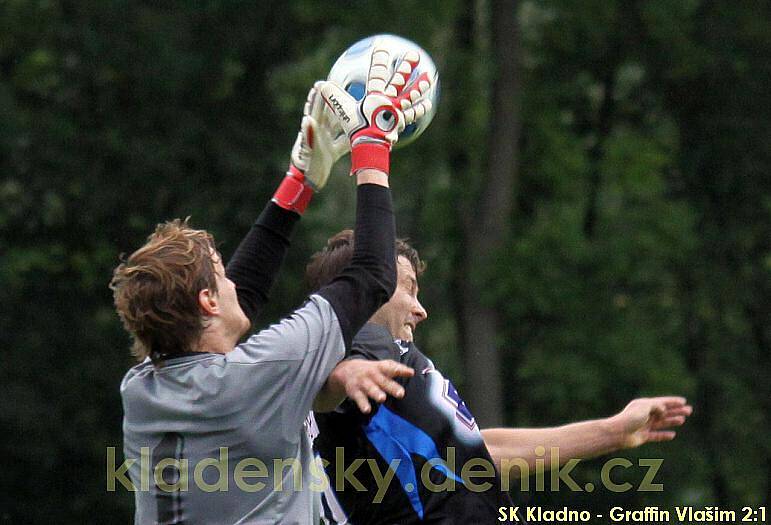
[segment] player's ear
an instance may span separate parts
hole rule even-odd
[[[217,294],[212,292],[209,288],[203,288],[198,295],[198,300],[199,306],[203,314],[207,316],[211,316],[219,314],[219,307]]]

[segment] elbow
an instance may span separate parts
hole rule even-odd
[[[395,292],[397,285],[397,272],[395,264],[388,264],[383,267],[382,271],[374,280],[376,283],[376,296],[378,299],[379,306],[381,306],[389,301]]]
[[[395,264],[390,264],[392,265],[388,265],[384,271],[383,280],[383,289],[385,296],[385,302],[389,301],[395,292],[397,285],[397,270]]]
[[[355,257],[352,266],[357,266],[364,271],[360,274],[363,278],[365,287],[370,298],[377,303],[377,308],[388,302],[396,290],[397,284],[397,270],[395,256],[392,260],[388,258],[377,260],[373,259],[369,260],[361,260]]]

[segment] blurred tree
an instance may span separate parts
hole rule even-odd
[[[487,273],[484,268],[494,266],[510,230],[517,174],[517,152],[520,127],[519,112],[519,39],[517,25],[517,2],[513,0],[494,0],[488,5],[484,2],[477,13],[483,13],[484,19],[475,25],[484,32],[490,27],[491,41],[478,43],[491,58],[491,72],[485,76],[491,80],[491,92],[487,100],[490,125],[484,132],[489,152],[476,190],[466,194],[461,218],[463,227],[465,248],[459,270],[459,319],[463,340],[468,383],[475,385],[466,395],[479,424],[485,426],[501,426],[504,422],[503,387],[500,352],[500,328],[502,320],[498,309],[487,301],[487,295],[483,292],[493,284],[484,280]]]
[[[262,78],[284,51],[285,41],[269,29],[286,23],[285,4],[244,9],[217,3],[202,7],[182,2],[153,7],[139,2],[17,2],[1,3],[0,102],[3,124],[0,136],[0,282],[5,293],[0,324],[5,335],[0,379],[7,393],[0,402],[0,418],[4,431],[0,449],[3,455],[1,519],[14,522],[93,521],[125,523],[132,507],[131,494],[105,495],[105,446],[121,446],[118,383],[130,363],[126,339],[114,315],[107,283],[119,253],[132,251],[161,219],[192,214],[195,224],[211,226],[228,251],[253,219],[282,171],[270,164],[274,145],[263,139],[274,133],[278,119]],[[292,139],[288,131],[283,149],[287,152]]]
[[[657,87],[664,94],[667,107],[678,121],[683,152],[679,163],[682,174],[676,191],[688,198],[696,211],[699,240],[690,268],[683,275],[682,286],[689,323],[687,353],[689,367],[699,379],[697,394],[703,409],[696,422],[701,430],[700,445],[711,459],[708,474],[713,499],[724,506],[739,501],[768,505],[771,491],[771,442],[756,438],[771,431],[771,345],[771,266],[768,259],[771,252],[771,178],[767,175],[771,159],[771,93],[768,88],[771,47],[769,33],[770,5],[728,4],[705,2],[690,6],[688,23],[678,28],[662,23],[666,15],[663,6],[650,6],[642,12],[647,22],[658,27],[650,52],[672,49],[670,60],[654,70]]]

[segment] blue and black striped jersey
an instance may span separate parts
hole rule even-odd
[[[501,481],[473,416],[453,385],[414,344],[395,342],[385,327],[369,323],[355,336],[350,357],[371,360],[392,359],[416,369],[413,377],[399,380],[406,390],[403,399],[390,398],[367,415],[361,413],[351,401],[344,402],[335,412],[314,414],[319,433],[314,442],[314,450],[325,462],[325,469],[336,501],[329,501],[327,512],[337,506],[336,521],[358,525],[432,523],[495,523],[500,515],[497,509],[513,505],[509,494],[501,489]],[[464,466],[472,471],[485,474],[472,477],[463,475]]]

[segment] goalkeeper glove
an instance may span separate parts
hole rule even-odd
[[[352,155],[351,164],[351,175],[365,169],[375,169],[388,174],[391,148],[404,128],[418,119],[431,109],[431,101],[423,98],[430,88],[430,80],[427,73],[422,74],[410,84],[406,84],[419,60],[419,53],[407,52],[397,64],[392,73],[390,66],[390,51],[377,46],[372,53],[365,95],[360,102],[339,86],[331,82],[317,83],[318,90],[337,118],[340,126],[349,137]]]
[[[300,214],[304,212],[314,192],[320,191],[326,184],[332,167],[337,160],[348,151],[349,145],[345,135],[335,137],[333,127],[327,121],[330,116],[323,99],[318,93],[317,86],[321,83],[317,82],[310,91],[305,103],[301,127],[291,153],[289,168],[285,177],[273,197],[273,202],[282,207]]]

